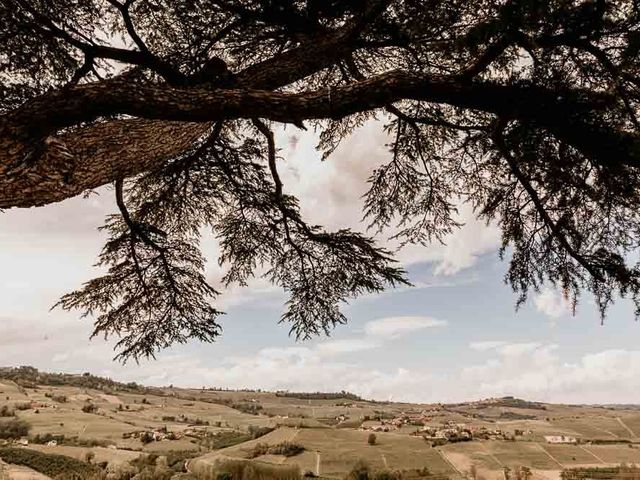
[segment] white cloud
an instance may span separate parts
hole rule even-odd
[[[544,288],[534,299],[534,305],[539,312],[543,313],[552,319],[556,319],[571,314],[571,306],[569,301],[559,292],[550,288]]]
[[[123,366],[109,362],[112,345],[101,341],[87,342],[89,325],[76,326],[65,320],[63,326],[44,328],[35,321],[9,327],[3,322],[3,333],[9,341],[0,345],[0,365],[32,364],[42,369],[74,372],[89,371],[124,381],[136,381],[151,385],[212,386],[313,391],[348,390],[368,398],[429,402],[469,400],[488,397],[511,395],[534,400],[575,403],[637,403],[637,393],[640,389],[640,350],[611,349],[593,352],[568,360],[558,345],[533,342],[510,343],[502,341],[474,342],[469,346],[486,354],[486,360],[478,363],[461,355],[451,371],[421,367],[410,367],[391,361],[385,366],[365,360],[369,348],[387,347],[386,337],[378,335],[326,341],[315,345],[262,348],[252,352],[248,349],[239,355],[219,355],[218,360],[209,360],[217,354],[200,355],[187,353],[166,352],[160,355],[158,360]],[[216,352],[218,347],[212,345],[207,351]]]
[[[514,343],[506,344],[502,345],[497,349],[502,356],[507,357],[515,357],[530,353],[535,351],[541,347],[541,344],[537,342],[523,342],[521,343]]]
[[[476,342],[471,342],[468,347],[474,350],[483,352],[485,351],[494,350],[506,344],[506,342],[502,341],[480,341]]]
[[[193,386],[225,386],[235,388],[249,387],[270,390],[284,389],[300,391],[333,391],[345,389],[369,398],[425,402],[454,401],[509,395],[535,400],[572,403],[637,403],[637,392],[640,388],[640,351],[608,350],[584,355],[573,362],[563,361],[556,345],[542,345],[511,352],[496,350],[493,356],[481,365],[461,366],[449,374],[422,368],[407,368],[396,366],[385,369],[371,367],[361,362],[347,362],[325,356],[318,350],[306,347],[292,347],[261,349],[254,354],[227,359],[219,366],[204,366],[201,360],[184,356],[165,356],[156,362],[144,363],[139,368],[120,371],[108,368],[100,373],[125,380],[143,381],[148,384],[171,384]]]
[[[409,333],[430,328],[446,326],[447,322],[443,320],[439,320],[431,317],[419,316],[401,316],[397,317],[391,317],[383,318],[371,321],[366,324],[364,329],[366,334],[370,336],[385,338],[397,338]]]
[[[637,401],[637,392],[640,387],[640,351],[620,350],[613,349],[584,355],[574,362],[563,361],[560,356],[561,350],[557,345],[539,345],[535,348],[523,349],[517,354],[513,351],[490,359],[483,365],[468,367],[462,370],[461,378],[473,382],[479,396],[503,395],[515,395],[527,398],[551,401],[579,403],[632,403]]]
[[[382,122],[368,122],[343,142],[333,155],[325,162],[320,161],[320,155],[315,149],[318,139],[311,133],[296,134],[295,148],[290,141],[291,133],[290,129],[279,131],[278,143],[284,147],[283,157],[287,160],[280,167],[285,190],[299,197],[303,215],[308,222],[325,226],[329,229],[348,228],[364,231],[367,225],[362,222],[363,196],[368,190],[367,180],[375,168],[390,161],[390,153],[385,144],[391,140],[382,128]],[[464,225],[448,236],[443,244],[435,242],[429,246],[419,245],[408,245],[397,252],[396,258],[406,266],[417,263],[434,262],[436,267],[435,272],[439,275],[452,275],[473,266],[480,255],[497,250],[500,244],[500,235],[497,227],[478,220],[469,204],[461,203],[456,220]],[[379,242],[394,252],[399,242],[387,240],[396,231],[392,228],[378,236]]]
[[[353,338],[349,339],[326,341],[319,344],[318,343],[317,350],[320,354],[332,355],[357,352],[377,348],[381,346],[381,342],[368,338]]]

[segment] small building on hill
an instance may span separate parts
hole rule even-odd
[[[558,435],[556,436],[544,436],[545,439],[547,443],[554,444],[575,444],[577,443],[577,439],[572,436]]]

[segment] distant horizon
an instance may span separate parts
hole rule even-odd
[[[497,397],[488,397],[456,402],[414,402],[399,400],[387,400],[363,397],[354,392],[347,391],[305,390],[268,390],[248,387],[240,388],[232,388],[221,386],[183,386],[174,384],[164,385],[151,385],[137,382],[133,382],[142,388],[159,389],[202,390],[232,392],[280,393],[297,394],[317,394],[338,395],[342,393],[359,397],[359,401],[378,403],[391,403],[421,405],[444,405],[471,404],[509,399],[544,405],[555,405],[601,407],[640,407],[640,403],[611,403],[607,404],[595,403],[577,403],[547,402],[529,398],[523,398],[512,395],[505,395]],[[130,382],[123,382],[115,378],[99,376],[89,371],[79,373],[66,371],[48,371],[28,365],[0,365],[0,384],[3,379],[2,372],[9,369],[34,368],[40,373],[58,375],[83,376],[88,373],[94,377],[101,378],[125,385]]]

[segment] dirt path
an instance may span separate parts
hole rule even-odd
[[[594,426],[593,428],[594,428],[603,432],[615,438],[616,439],[620,438],[619,436],[612,432],[602,428]]]
[[[637,438],[637,437],[633,430],[630,429],[623,421],[620,417],[616,417],[616,419],[623,428],[628,431],[632,438]]]
[[[442,449],[438,448],[437,450],[440,455],[447,464],[456,472],[463,478],[467,478],[467,475],[460,470],[458,468],[453,462],[451,462]],[[385,458],[385,462],[386,464],[386,460]]]
[[[316,474],[319,478],[320,475],[321,461],[321,453],[318,451],[316,451]]]
[[[555,458],[542,444],[538,444],[539,448],[550,458],[562,469],[564,469],[564,465]]]
[[[593,456],[594,458],[600,462],[600,463],[604,464],[608,463],[598,456],[593,452],[589,450],[582,446],[580,446],[581,449],[586,452]]]
[[[489,450],[484,443],[482,443],[483,449],[486,451],[487,455],[491,457],[500,467],[504,467],[504,464],[490,451]]]

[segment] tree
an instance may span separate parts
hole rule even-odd
[[[303,221],[295,198],[284,192],[273,131],[279,123],[317,129],[325,158],[356,128],[374,117],[384,121],[391,136],[389,162],[372,172],[364,209],[374,233],[397,224],[399,241],[426,244],[440,240],[457,227],[456,204],[470,202],[479,218],[496,223],[502,230],[502,254],[511,258],[506,279],[522,302],[543,284],[556,285],[576,304],[582,291],[592,292],[602,317],[616,295],[629,296],[640,306],[639,268],[628,260],[639,240],[640,143],[638,118],[640,43],[638,10],[632,0],[336,0],[156,1],[117,0],[0,0],[0,208],[29,207],[57,202],[110,183],[120,214],[108,218],[104,228],[110,236],[98,261],[108,272],[61,299],[60,306],[96,316],[94,335],[119,336],[119,359],[153,356],[158,349],[193,338],[211,342],[220,334],[214,289],[205,281],[198,239],[205,227],[220,239],[220,261],[229,268],[224,282],[243,284],[264,264],[269,280],[285,289],[291,296],[282,318],[301,339],[322,333],[346,321],[338,305],[353,297],[408,281],[389,253],[367,236],[348,230],[329,232]]]
[[[0,439],[18,439],[27,435],[31,427],[29,423],[21,419],[13,418],[9,420],[0,421]]]

